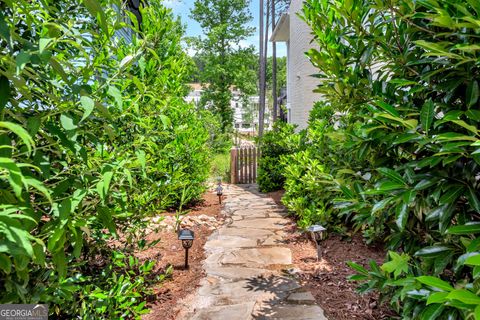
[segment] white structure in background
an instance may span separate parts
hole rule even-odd
[[[309,114],[315,102],[321,100],[321,95],[312,91],[319,85],[319,80],[311,75],[318,72],[304,53],[315,46],[312,42],[313,37],[310,27],[302,20],[297,16],[301,11],[303,0],[291,0],[290,6],[288,12],[281,15],[278,21],[270,39],[271,42],[286,42],[287,48],[287,119],[289,123],[298,125],[299,130],[303,129],[307,127]]]
[[[248,102],[244,103],[241,92],[235,89],[231,89],[232,97],[230,105],[234,113],[234,121],[233,125],[234,129],[240,133],[255,135],[257,131],[259,122],[258,118],[259,106],[259,96],[252,96],[248,97]],[[201,85],[197,83],[190,84],[191,90],[187,97],[184,99],[188,102],[193,102],[195,106],[199,106],[200,101],[203,90]],[[265,130],[269,130],[271,127],[271,113],[268,107],[265,113]],[[268,100],[266,100],[266,105],[268,105]]]
[[[201,84],[197,83],[191,83],[189,85],[191,89],[190,93],[185,97],[185,100],[188,102],[193,102],[196,107],[198,107],[200,102],[201,95],[203,91]]]

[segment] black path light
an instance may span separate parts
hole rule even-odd
[[[217,177],[217,185],[216,189],[217,195],[219,198],[219,203],[221,204],[223,192],[222,182],[222,178],[221,177]]]
[[[192,230],[188,229],[183,229],[179,231],[178,235],[178,239],[182,241],[182,245],[185,249],[185,269],[189,269],[188,260],[188,249],[192,247],[194,238],[194,233]]]
[[[316,243],[317,249],[317,261],[319,261],[321,257],[321,253],[320,242],[325,239],[325,234],[326,228],[320,225],[312,225],[306,229],[310,232],[310,233],[312,240]]]

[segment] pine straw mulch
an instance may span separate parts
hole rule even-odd
[[[200,280],[205,276],[202,266],[202,262],[205,258],[204,249],[204,245],[207,239],[215,229],[210,226],[206,225],[196,225],[190,228],[195,232],[195,239],[192,248],[189,249],[189,269],[184,269],[184,250],[174,231],[164,231],[155,233],[148,236],[148,240],[152,241],[159,238],[162,240],[154,247],[141,253],[142,258],[160,256],[159,260],[156,267],[165,271],[170,267],[172,271],[171,275],[154,289],[154,294],[150,299],[149,307],[151,312],[142,317],[143,320],[152,320],[156,319],[169,320],[174,320],[178,314],[180,306],[177,306],[177,302],[196,290],[199,285]],[[203,197],[203,201],[199,203],[196,207],[190,209],[188,216],[205,215],[214,217],[218,220],[224,219],[221,216],[221,206],[218,202],[218,198],[215,193],[207,192]]]

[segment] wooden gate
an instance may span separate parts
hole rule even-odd
[[[257,168],[258,160],[260,156],[260,150],[256,147],[233,147],[231,150],[231,183],[236,184],[245,184],[256,183],[257,179]]]

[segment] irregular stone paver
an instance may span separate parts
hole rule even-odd
[[[289,268],[292,263],[291,250],[282,243],[286,232],[282,230],[289,224],[289,220],[283,217],[284,211],[276,205],[273,200],[259,193],[255,185],[227,185],[224,190],[227,198],[222,211],[226,218],[226,223],[206,241],[205,248],[207,257],[204,262],[204,269],[207,276],[201,282],[198,291],[182,302],[184,307],[177,319],[214,320],[281,319],[305,319],[326,320],[322,309],[317,305],[311,293],[302,288],[296,280],[282,274],[280,270]]]

